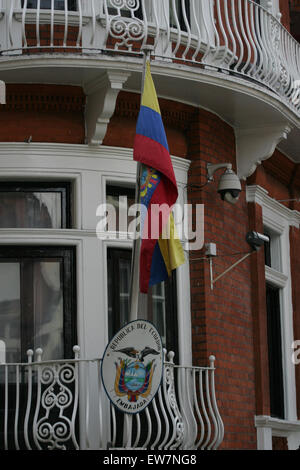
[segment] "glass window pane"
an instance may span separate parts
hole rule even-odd
[[[63,295],[61,279],[61,272],[62,268],[61,261],[48,260],[46,261],[38,261],[34,262],[33,277],[33,284],[34,292],[33,296],[34,314],[34,348],[43,348],[43,359],[58,359],[62,358],[64,353],[63,330]]]
[[[165,294],[165,284],[161,283],[152,287],[152,309],[153,321],[162,338],[162,341],[165,346],[166,343],[166,312],[165,305],[166,301]]]
[[[131,206],[135,203],[135,188],[108,185],[106,189],[106,203],[111,205],[115,208],[116,214],[116,230],[118,231],[127,232],[130,222],[135,218],[132,216],[128,217],[128,211]],[[123,210],[122,216],[120,214]]]
[[[108,252],[108,313],[109,335],[110,340],[118,330],[128,322],[129,318],[129,300],[131,269],[131,252],[125,250],[111,249]],[[170,321],[167,327],[167,308],[172,308],[172,304],[171,300],[167,298],[165,283],[161,283],[149,289],[148,295],[141,295],[139,299],[139,317],[148,320],[154,324],[162,337],[162,341],[165,347],[169,346],[167,338],[167,328],[169,328],[169,334],[172,338],[172,349],[175,349],[175,337],[172,333],[176,328],[175,322]]]
[[[65,0],[54,0],[54,9],[59,10],[64,10],[65,8]],[[53,0],[41,0],[40,3],[40,8],[43,9],[51,9],[52,1]],[[77,0],[68,0],[67,4],[68,6],[68,10],[73,10],[73,11],[77,10],[76,4]],[[36,9],[37,7],[37,0],[28,0],[27,3],[27,8],[32,9]],[[24,0],[22,0],[22,8],[24,5]]]
[[[120,276],[119,280],[120,284],[119,283],[120,293],[120,318],[121,326],[125,325],[128,321],[129,317],[129,305],[130,277],[131,273],[130,272],[130,268],[131,264],[130,260],[120,260],[120,269],[119,276]]]
[[[19,361],[21,352],[21,315],[20,284],[20,264],[16,262],[1,262],[0,265],[0,339],[4,340],[6,345],[6,362],[15,362]]]
[[[0,181],[0,228],[70,228],[72,223],[71,204],[71,185],[68,181],[59,183],[55,182],[8,182]]]
[[[63,228],[62,213],[62,196],[61,192],[40,192],[18,191],[0,191],[0,228]]]

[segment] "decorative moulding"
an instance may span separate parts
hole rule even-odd
[[[237,169],[239,178],[245,180],[254,173],[258,165],[272,156],[277,146],[282,140],[287,138],[287,137],[292,128],[286,123],[266,127],[241,129],[235,128],[237,157]]]
[[[86,127],[87,143],[93,145],[99,145],[103,142],[110,119],[114,113],[117,97],[124,84],[125,84],[131,73],[111,70],[108,70],[95,80],[88,83],[84,86],[84,90],[87,96],[86,113]]]
[[[300,227],[300,213],[296,210],[292,210],[287,207],[269,196],[268,191],[261,187],[257,185],[246,186],[246,198],[247,202],[253,202],[258,204],[263,208],[264,214],[264,218],[268,221],[269,225],[272,225],[275,231],[279,233],[284,230],[283,220],[285,220],[288,225],[298,228]]]
[[[28,157],[33,158],[37,158],[41,160],[54,157],[63,159],[68,158],[81,158],[86,162],[92,159],[106,159],[126,162],[128,168],[128,162],[133,162],[133,149],[120,147],[108,146],[94,146],[78,144],[43,143],[12,143],[0,142],[0,156],[9,158],[7,159],[22,157],[22,162],[25,162],[24,158]],[[186,178],[191,162],[190,160],[175,156],[171,156],[173,166],[175,171],[179,172],[186,177],[179,181],[185,184]],[[4,170],[2,164],[1,174]],[[57,173],[62,173],[59,169]]]

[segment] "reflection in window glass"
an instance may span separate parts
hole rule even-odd
[[[161,335],[163,344],[166,344],[166,310],[165,306],[166,302],[165,289],[165,284],[161,283],[156,285],[152,287],[152,316],[151,320],[153,324],[155,324],[157,328]]]
[[[71,220],[70,187],[68,183],[60,184],[52,184],[14,183],[0,182],[0,228],[70,228]]]
[[[33,321],[34,327],[34,335],[35,347],[41,347],[43,350],[43,358],[48,359],[59,358],[63,357],[63,296],[61,280],[61,262],[52,260],[50,261],[38,261],[34,263],[33,270],[33,285],[34,289],[33,300],[33,307],[34,317]]]
[[[106,189],[106,203],[111,205],[115,208],[116,216],[116,231],[127,232],[131,222],[135,218],[132,216],[128,217],[128,211],[131,206],[135,204],[135,188],[126,187],[118,186],[108,185]],[[121,223],[120,220],[120,211],[123,211],[123,214],[125,214],[125,218],[124,216]],[[127,213],[127,221],[126,218],[126,211]]]
[[[62,224],[61,215],[61,193],[41,193],[19,192],[0,192],[0,228],[61,228]]]
[[[5,340],[6,350],[6,362],[16,362],[19,360],[21,351],[21,337],[20,333],[21,329],[21,312],[20,289],[20,264],[16,262],[4,262],[0,264],[0,339]]]
[[[120,319],[121,325],[125,325],[128,321],[129,315],[129,298],[130,284],[129,286],[130,280],[130,266],[131,264],[129,260],[124,260],[120,259],[119,282],[120,304]]]
[[[75,254],[73,248],[30,247],[5,246],[0,248],[0,339],[6,343],[8,362],[23,362],[27,360],[26,352],[31,349],[43,348],[43,359],[52,360],[73,357],[72,347],[76,344],[76,326],[74,318],[76,306],[74,297],[75,289],[75,274],[74,270]]]
[[[131,251],[119,249],[108,249],[108,315],[109,337],[111,339],[115,333],[129,321],[129,299],[130,287],[131,265]],[[148,296],[143,299],[143,307],[139,314],[139,318],[143,318],[153,323],[160,333],[164,346],[169,350],[177,350],[177,321],[176,298],[176,293],[174,289],[174,280],[171,279],[166,282],[156,285],[149,289]],[[146,315],[141,316],[142,312]]]

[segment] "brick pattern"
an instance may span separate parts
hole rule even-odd
[[[65,25],[53,25],[53,44],[51,44],[51,24],[39,24],[39,43],[40,47],[36,47],[38,38],[35,24],[25,24],[25,35],[27,44],[27,48],[23,43],[23,54],[30,53],[30,54],[37,53],[56,52],[81,53],[80,41],[77,48],[79,30],[79,26],[68,26],[67,35],[66,43],[64,45],[65,31]]]
[[[290,9],[289,0],[279,0],[279,8],[282,15],[281,20],[281,22],[285,28],[289,31],[290,31]]]
[[[196,259],[204,256],[204,250],[196,253],[190,253],[191,295],[193,346],[193,363],[202,365],[207,362],[207,357],[211,354],[216,355],[216,383],[217,397],[226,431],[222,449],[254,449],[256,445],[256,432],[254,426],[255,404],[255,396],[252,311],[251,306],[251,280],[250,259],[246,260],[215,284],[212,292],[210,285],[209,265],[207,261]],[[194,204],[201,203],[205,205],[205,242],[213,242],[217,244],[218,257],[213,262],[214,278],[250,250],[245,238],[249,226],[247,205],[245,199],[244,187],[239,203],[234,207],[222,201],[216,192],[220,173],[216,175],[215,181],[207,185],[201,191],[191,187],[189,191],[189,202]],[[204,110],[200,110],[193,121],[188,134],[189,149],[188,158],[192,160],[189,178],[189,185],[200,185],[206,183],[206,163],[230,162],[234,167],[236,162],[234,133],[232,128],[216,116]]]
[[[23,142],[32,136],[32,142],[75,143],[80,144],[84,143],[85,137],[84,109],[85,103],[85,97],[81,87],[48,85],[17,85],[7,84],[7,105],[0,105],[0,142]]]
[[[116,108],[108,126],[106,135],[103,141],[103,145],[124,147],[129,148],[133,148],[136,129],[136,123],[140,107],[140,94],[130,93],[121,91],[118,96],[116,104]],[[165,99],[159,99],[159,103],[171,154],[176,156],[187,157],[187,142],[186,133],[187,129],[195,111],[193,107],[180,103],[173,102]]]
[[[282,437],[273,436],[272,441],[272,449],[275,451],[288,450],[288,445],[287,438],[283,437]]]

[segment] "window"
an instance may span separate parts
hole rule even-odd
[[[257,416],[256,421],[258,436],[258,444],[260,449],[272,448],[272,435],[281,436],[287,436],[291,439],[299,437],[298,428],[291,430],[289,427],[291,422],[297,421],[297,403],[295,373],[295,365],[291,359],[292,344],[295,340],[294,331],[292,292],[290,238],[290,228],[294,226],[300,227],[294,217],[294,212],[269,196],[266,190],[258,186],[247,186],[247,201],[259,204],[262,208],[264,228],[264,233],[270,236],[270,243],[267,250],[265,266],[266,292],[266,316],[263,320],[262,327],[266,321],[267,332],[265,340],[268,351],[270,393],[271,417]],[[276,418],[272,416],[280,416],[283,418]],[[263,361],[260,366],[264,366]]]
[[[71,228],[71,187],[69,183],[54,184],[46,183],[36,183],[30,182],[26,183],[10,182],[0,182],[0,228]]]
[[[264,234],[269,237],[269,242],[265,242],[264,244],[265,252],[265,265],[278,271],[279,273],[282,269],[281,265],[280,252],[281,254],[280,247],[280,236],[271,230],[265,228],[264,233]]]
[[[72,348],[76,342],[75,255],[73,248],[65,247],[0,246],[0,326],[1,338],[6,342],[7,362],[13,362],[26,361],[26,350],[31,349],[42,348],[44,360],[68,358],[73,357]]]
[[[65,10],[65,0],[54,0],[53,5],[54,3],[54,9],[57,10]],[[52,4],[52,0],[40,0],[40,8],[43,9],[51,9]],[[77,11],[77,0],[68,0],[67,4],[69,12],[70,11]],[[37,9],[38,5],[38,1],[36,0],[27,0],[27,8],[30,9]],[[23,8],[25,3],[24,0],[22,0],[21,5]]]
[[[269,366],[270,399],[270,413],[272,417],[284,419],[285,415],[284,406],[284,395],[283,372],[281,326],[280,292],[280,289],[267,284],[266,289],[267,311],[268,346]]]
[[[120,226],[120,210],[125,210],[128,214],[128,210],[135,202],[135,187],[128,187],[119,186],[111,184],[106,185],[106,200],[107,204],[111,204],[115,208],[116,214],[116,230],[118,231],[127,232],[130,223],[133,217],[127,217],[126,223],[126,227]],[[125,219],[122,223],[125,225]]]
[[[276,283],[277,281],[276,276],[280,276],[282,268],[281,263],[280,235],[268,228],[264,228],[264,232],[269,238],[269,242],[265,242],[265,256],[266,276],[267,282],[266,286],[267,330],[269,373],[270,399],[270,413],[272,417],[284,419],[285,415],[284,402],[284,389],[283,366],[282,339],[281,302],[282,286]],[[273,272],[276,277],[271,279]]]
[[[131,250],[110,248],[108,251],[108,302],[109,338],[111,338],[122,326],[128,322],[129,316],[129,302],[131,263]],[[147,320],[151,321],[157,328],[162,338],[162,341],[167,350],[178,351],[177,315],[176,302],[177,295],[176,290],[176,278],[175,273],[168,281],[152,287],[149,291],[147,302]]]

